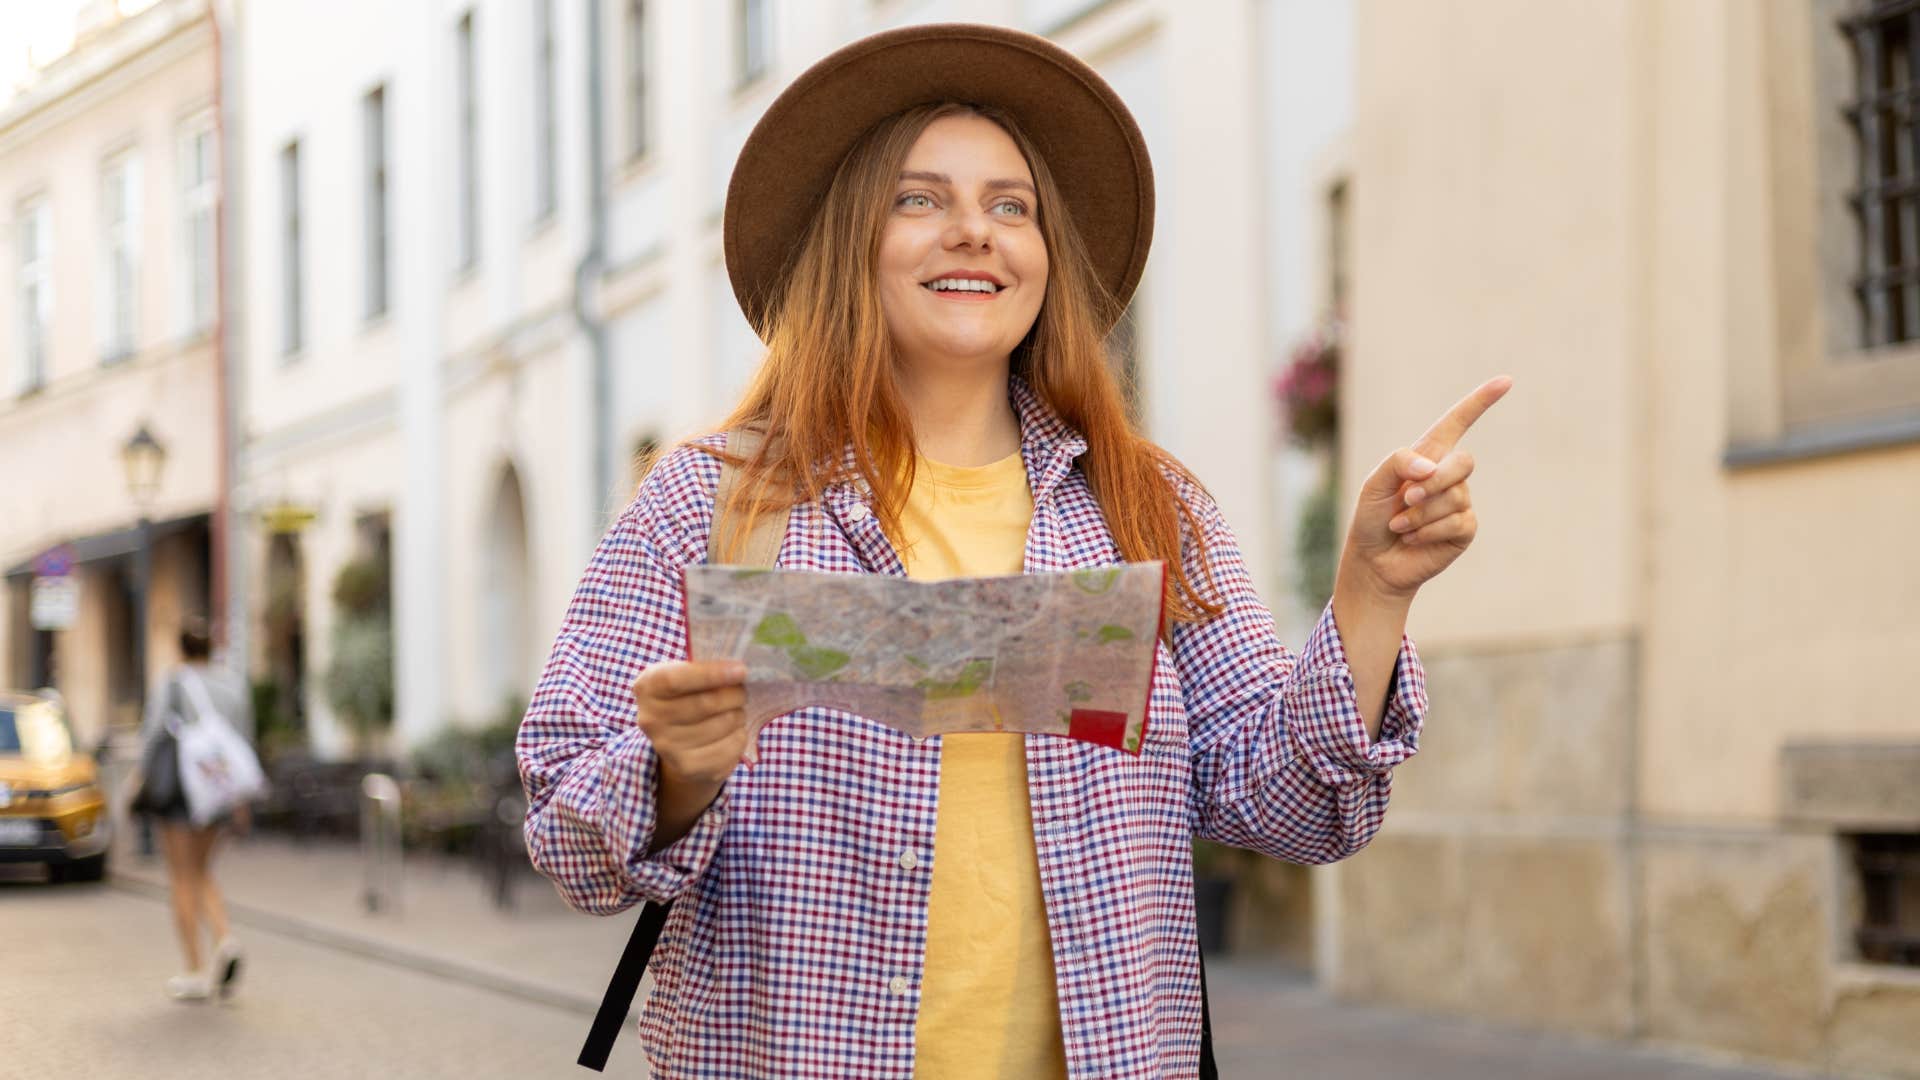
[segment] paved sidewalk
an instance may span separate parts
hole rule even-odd
[[[517,882],[514,910],[498,911],[471,861],[409,856],[398,911],[369,914],[364,908],[362,867],[355,847],[331,843],[297,846],[276,838],[255,837],[232,843],[216,857],[216,872],[241,933],[271,932],[576,1013],[582,1038],[636,915],[631,912],[610,919],[585,916],[566,907],[552,887],[529,869]],[[1208,962],[1218,1061],[1225,1078],[1312,1077],[1328,1080],[1417,1077],[1427,1080],[1769,1080],[1801,1074],[1721,1064],[1608,1042],[1526,1034],[1458,1020],[1336,1002],[1313,987],[1256,964],[1222,958]],[[164,900],[163,864],[124,853],[116,854],[111,882],[119,889]],[[637,1038],[630,1025],[621,1039]]]
[[[364,903],[365,875],[358,848],[334,842],[299,844],[259,835],[227,843],[215,856],[215,872],[236,923],[343,949],[592,1016],[637,914],[598,919],[571,910],[546,880],[528,868],[516,880],[511,911],[497,908],[474,860],[407,854],[397,908],[369,914]],[[166,881],[162,859],[115,852],[111,882],[150,895],[162,894]]]

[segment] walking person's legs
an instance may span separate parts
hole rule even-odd
[[[188,848],[190,830],[183,823],[163,822],[157,825],[167,872],[176,933],[187,971],[198,971],[202,965],[198,937],[199,909],[199,891],[197,885],[197,869]]]
[[[189,854],[195,866],[198,891],[199,914],[204,918],[213,942],[217,943],[229,937],[229,922],[222,895],[211,872],[210,865],[219,834],[217,828],[191,830]]]
[[[211,871],[211,862],[220,837],[220,828],[195,829],[191,835],[189,853],[197,868],[199,910],[207,925],[214,945],[213,963],[208,974],[222,995],[230,993],[238,977],[241,961],[240,949],[232,936],[223,896]]]
[[[211,990],[210,982],[202,969],[199,930],[201,910],[201,866],[193,851],[193,831],[184,822],[164,821],[157,824],[167,869],[176,933],[186,965],[184,973],[168,980],[169,994],[183,1001],[205,998]]]

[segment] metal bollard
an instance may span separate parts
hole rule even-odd
[[[362,779],[360,816],[362,851],[365,876],[364,902],[369,913],[399,909],[401,880],[401,803],[399,786],[389,775],[369,772]]]

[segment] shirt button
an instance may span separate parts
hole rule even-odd
[[[906,850],[899,856],[899,865],[906,870],[913,870],[920,864],[916,853],[912,850]]]
[[[871,511],[863,504],[856,504],[850,508],[847,515],[850,520],[856,522],[862,522],[868,519],[871,515]]]
[[[892,993],[897,996],[905,995],[908,987],[907,980],[901,976],[896,976],[889,982],[889,988]]]

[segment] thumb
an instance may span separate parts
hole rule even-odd
[[[1405,484],[1425,479],[1433,475],[1436,464],[1411,448],[1403,447],[1393,452],[1378,465],[1362,486],[1361,497],[1381,502],[1396,497]]]

